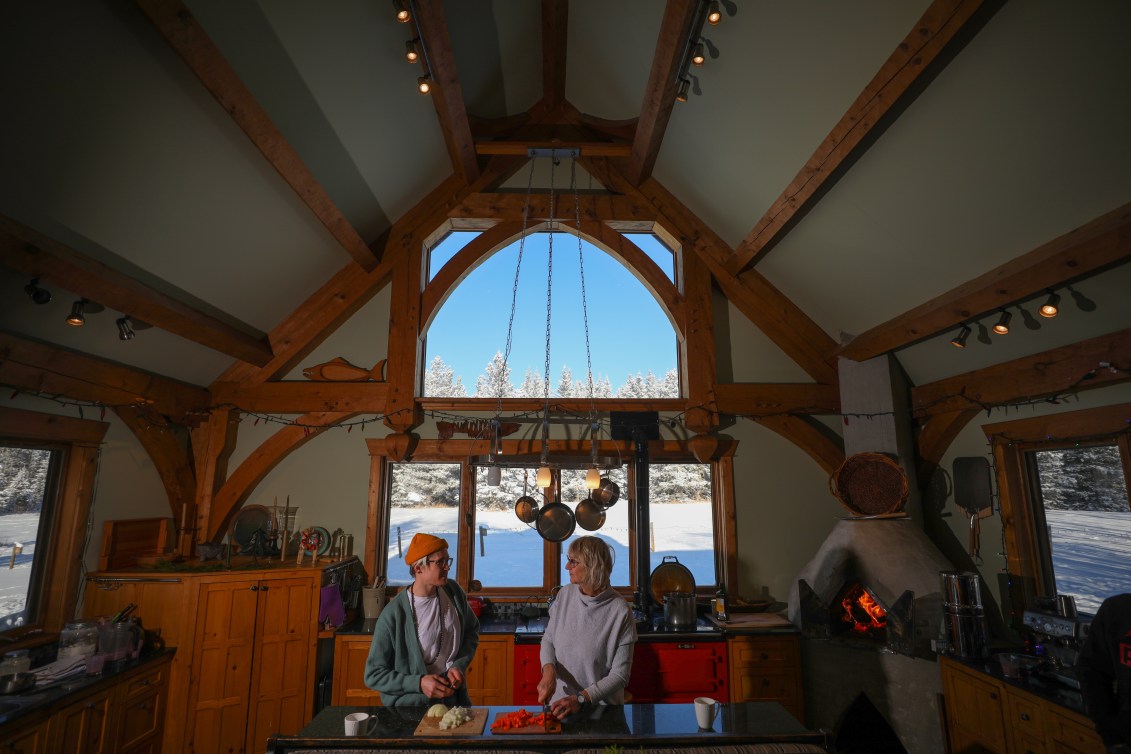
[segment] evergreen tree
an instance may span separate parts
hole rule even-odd
[[[441,357],[437,355],[431,361],[424,377],[424,395],[428,397],[466,397],[466,390],[462,381],[462,377],[455,376],[454,370],[443,361]]]
[[[537,398],[543,398],[544,382],[541,374],[536,373],[528,366],[522,383],[518,389],[516,397]]]
[[[562,398],[575,397],[575,392],[577,388],[573,380],[572,372],[567,365],[563,365],[559,381],[556,392],[557,396]]]
[[[666,373],[664,378],[660,397],[669,398],[680,398],[679,376],[677,370],[673,368]]]
[[[485,372],[476,379],[476,398],[505,398],[514,397],[515,391],[510,381],[511,367],[505,363],[501,352],[497,351],[493,358],[486,367]]]
[[[629,374],[626,380],[617,391],[616,397],[621,398],[648,398],[645,387],[645,382],[643,376],[639,373],[634,374]]]

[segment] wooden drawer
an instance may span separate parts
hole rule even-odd
[[[1040,700],[1010,689],[1007,695],[1009,721],[1014,732],[1040,741],[1044,737],[1045,727],[1043,705]]]
[[[127,698],[120,711],[120,726],[118,736],[118,750],[125,750],[140,745],[147,739],[156,739],[156,734],[160,727],[163,711],[163,698],[156,690],[151,688],[148,693],[136,695],[131,699]]]
[[[122,690],[123,701],[128,702],[142,696],[151,694],[156,690],[162,688],[166,681],[168,665],[163,666],[151,672],[132,678],[125,683]]]
[[[1046,744],[1043,735],[1034,736],[1027,733],[1021,733],[1015,730],[1012,750],[1013,754],[1047,754],[1049,750],[1046,748]]]
[[[1071,754],[1078,752],[1085,754],[1097,753],[1102,754],[1105,748],[1099,736],[1091,726],[1086,725],[1056,711],[1050,709],[1047,718],[1047,728],[1048,738],[1051,739],[1048,751],[1058,753],[1063,752]]]
[[[730,662],[732,669],[760,669],[793,668],[797,663],[797,639],[792,637],[744,637],[729,640]]]

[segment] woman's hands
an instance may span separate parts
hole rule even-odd
[[[453,666],[447,670],[446,678],[452,689],[459,689],[463,684],[465,679],[463,673],[459,668]]]
[[[550,706],[550,710],[557,719],[561,720],[580,711],[581,705],[578,701],[575,696],[568,696],[557,700]]]
[[[455,693],[455,688],[446,676],[435,674],[421,676],[420,686],[422,693],[429,698],[439,699],[449,697]]]
[[[539,703],[545,705],[549,700],[554,690],[556,683],[556,670],[553,664],[546,664],[542,669],[542,677],[537,686],[537,698]]]

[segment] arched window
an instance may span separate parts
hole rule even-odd
[[[427,329],[424,353],[423,397],[542,397],[545,383],[547,280],[552,280],[551,296],[549,396],[589,399],[587,344],[592,367],[593,398],[680,398],[679,342],[670,318],[642,278],[619,259],[584,239],[579,246],[576,235],[560,231],[531,233],[524,239],[520,266],[518,240],[483,259],[450,291]],[[643,263],[654,267],[652,278],[675,288],[677,267],[674,252],[652,234],[632,234],[625,242],[639,250]],[[429,280],[478,233],[451,233],[429,250]],[[507,354],[508,324],[511,320],[511,351]],[[582,281],[586,306],[582,306]]]

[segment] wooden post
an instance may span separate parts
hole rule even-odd
[[[479,525],[480,543],[480,557],[485,557],[485,538],[487,531],[487,527],[483,525]]]
[[[9,570],[13,570],[16,560],[17,556],[22,553],[22,543],[14,543],[13,549],[10,561]]]

